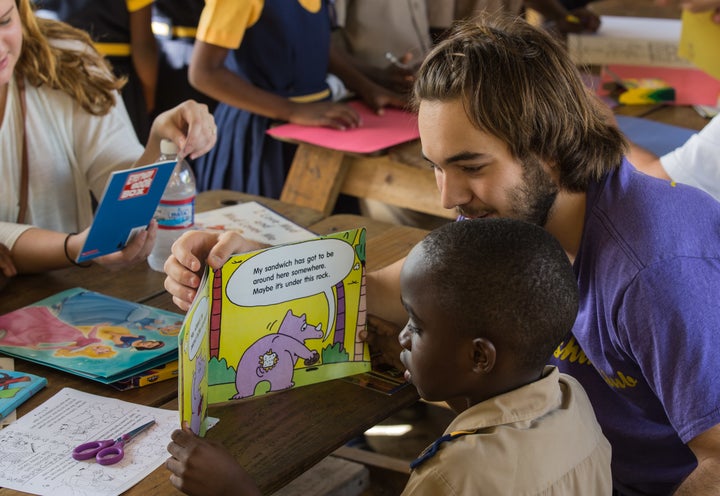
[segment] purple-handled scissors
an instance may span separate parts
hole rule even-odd
[[[86,460],[95,457],[97,462],[102,465],[110,465],[119,462],[124,456],[123,446],[141,432],[153,425],[156,421],[152,420],[115,439],[111,439],[94,441],[81,444],[74,448],[72,452],[72,457],[76,460]]]

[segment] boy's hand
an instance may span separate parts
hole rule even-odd
[[[232,495],[244,495],[257,496],[261,494],[257,486],[249,475],[223,446],[216,442],[196,436],[185,423],[182,429],[178,429],[173,432],[167,449],[171,456],[166,462],[166,468],[171,472],[170,481],[175,488],[189,495],[211,495],[215,496]]]

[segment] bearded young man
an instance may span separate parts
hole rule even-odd
[[[426,57],[414,86],[423,154],[434,170],[443,206],[457,209],[462,218],[507,217],[537,223],[556,237],[573,263],[580,291],[580,309],[573,331],[555,352],[555,364],[563,371],[575,376],[587,390],[603,431],[613,447],[613,480],[618,495],[720,494],[720,203],[695,188],[645,176],[623,158],[625,143],[619,131],[605,118],[597,100],[587,91],[564,48],[543,31],[519,20],[498,20],[461,24]],[[166,266],[166,286],[180,306],[186,309],[200,280],[196,272],[206,261],[216,268],[233,252],[252,247],[238,235],[198,233],[176,244]],[[369,343],[382,348],[389,360],[398,356],[397,333],[408,318],[400,302],[399,277],[402,261],[368,276],[368,306],[370,313],[396,325],[393,333],[368,332]],[[557,439],[571,445],[573,439]]]

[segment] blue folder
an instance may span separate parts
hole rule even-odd
[[[617,115],[616,119],[620,128],[628,139],[659,156],[664,155],[685,143],[697,131],[682,127],[663,123],[643,118],[632,117]]]

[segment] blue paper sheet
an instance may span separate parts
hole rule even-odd
[[[616,119],[620,128],[628,139],[659,156],[664,155],[685,143],[697,131],[682,127],[662,123],[642,118],[632,117],[617,115]]]

